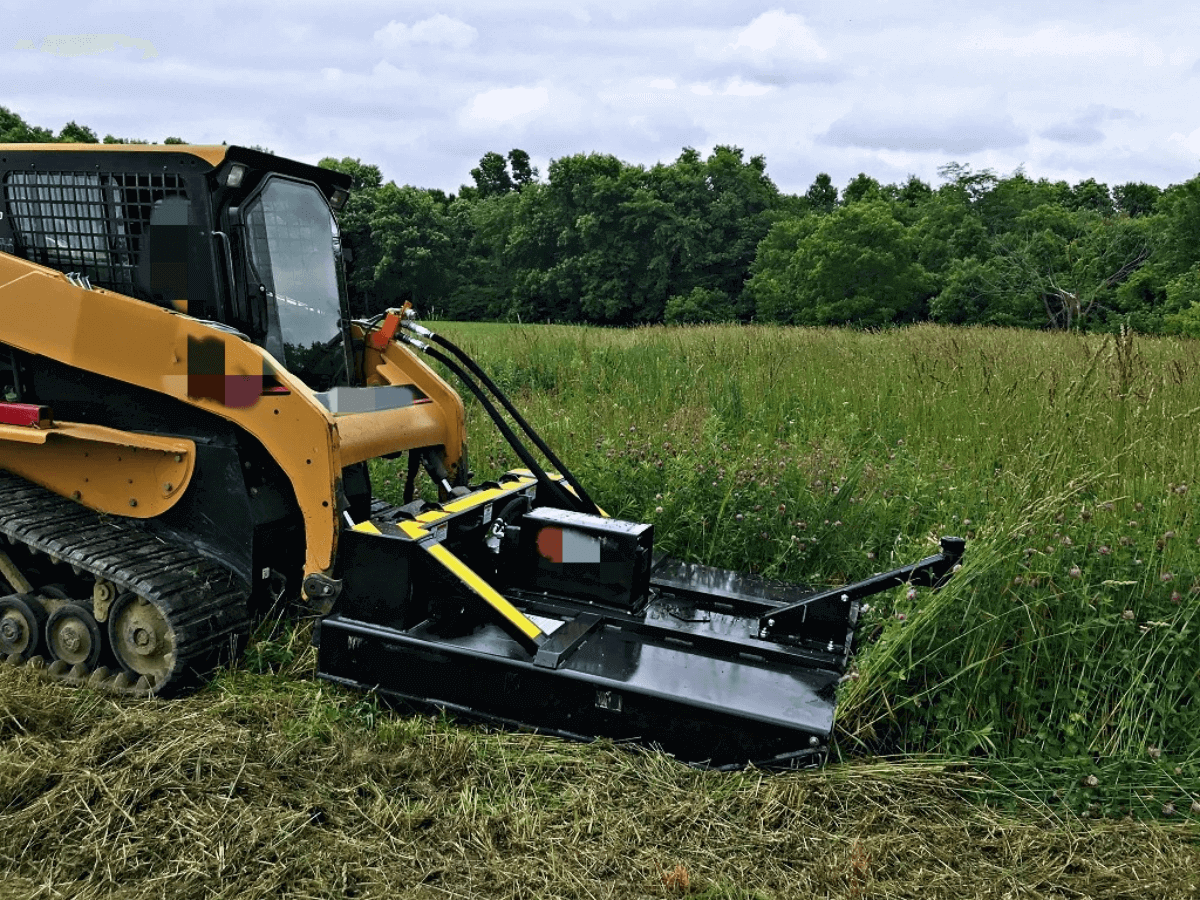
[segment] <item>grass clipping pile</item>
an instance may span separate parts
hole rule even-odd
[[[1176,825],[1059,821],[1043,813],[1003,814],[967,800],[978,777],[929,764],[858,764],[782,775],[696,772],[657,754],[600,744],[582,746],[536,736],[457,727],[433,717],[405,717],[382,711],[372,701],[290,673],[260,676],[244,670],[227,673],[201,695],[170,702],[117,699],[52,683],[37,673],[0,666],[0,896],[32,898],[487,897],[671,897],[733,898],[838,897],[1195,897],[1200,861],[1195,829]]]

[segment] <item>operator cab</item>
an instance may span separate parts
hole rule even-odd
[[[348,199],[349,176],[242,147],[201,147],[35,144],[5,146],[0,156],[0,250],[79,277],[81,282],[165,306],[234,331],[264,348],[316,392],[352,383],[343,253],[334,211]]]

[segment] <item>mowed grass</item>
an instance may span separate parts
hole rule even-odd
[[[987,778],[944,761],[862,762],[782,774],[697,772],[650,751],[454,726],[431,716],[402,717],[381,709],[369,698],[302,677],[313,661],[298,639],[272,645],[297,655],[274,675],[239,669],[196,697],[170,702],[121,700],[63,688],[29,671],[0,668],[0,898],[86,900],[339,898],[703,898],[707,900],[806,900],[813,897],[958,900],[973,897],[1195,898],[1200,858],[1195,827],[1182,823],[1083,821],[1052,809],[1028,807],[1014,813],[977,802]]]
[[[842,686],[836,760],[821,771],[700,773],[653,752],[480,729],[382,709],[372,697],[316,682],[307,625],[264,627],[241,662],[196,696],[171,702],[120,700],[52,684],[36,673],[0,667],[0,897],[692,897],[746,900],[800,897],[1194,897],[1200,889],[1200,764],[1195,741],[1200,723],[1195,438],[1200,407],[1200,347],[1196,343],[925,327],[879,333],[726,327],[628,330],[443,324],[438,329],[477,355],[610,514],[655,523],[659,547],[687,558],[819,585],[860,577],[935,552],[939,534],[968,536],[966,564],[943,591],[879,595],[863,623],[853,677]],[[479,481],[519,464],[468,400],[471,459]],[[397,496],[403,472],[382,463],[374,471],[378,493]]]

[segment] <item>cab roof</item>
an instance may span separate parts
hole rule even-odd
[[[241,163],[252,169],[266,170],[314,182],[328,195],[333,189],[350,190],[352,183],[351,176],[254,149],[233,145],[144,144],[56,143],[18,143],[14,144],[0,144],[0,156],[10,153],[87,153],[132,155],[155,154],[181,154],[197,157],[210,165],[210,171],[218,168],[227,161]]]

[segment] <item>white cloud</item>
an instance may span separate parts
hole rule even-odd
[[[975,153],[987,150],[1016,148],[1027,144],[1028,136],[997,103],[982,99],[974,103],[966,102],[966,98],[941,97],[941,108],[935,111],[920,108],[897,97],[879,98],[869,102],[856,104],[816,137],[817,143],[840,147],[856,147],[872,150],[908,151],[926,153]]]
[[[3,104],[33,123],[56,130],[72,118],[102,133],[153,140],[174,133],[195,141],[263,144],[286,156],[359,156],[399,181],[454,189],[486,150],[520,146],[540,160],[596,149],[639,164],[674,158],[680,147],[732,143],[767,157],[770,175],[782,189],[803,191],[818,171],[828,171],[840,185],[861,170],[881,180],[902,179],[910,171],[930,181],[949,158],[1007,173],[1023,162],[1032,177],[1176,183],[1200,172],[1200,119],[1189,113],[1200,81],[1194,4],[1141,4],[1132,15],[1128,3],[1036,4],[1017,0],[988,5],[840,0],[835,5],[776,0],[753,4],[545,4],[376,4],[349,20],[334,6],[301,0],[281,19],[276,5],[250,0],[238,7],[239,29],[191,4],[164,20],[147,0],[127,0],[129,26],[114,23],[105,3],[78,4],[68,27],[54,4],[27,4],[5,39]],[[141,61],[147,48],[121,43],[110,33],[121,30],[158,48],[159,57]],[[1134,112],[1136,119],[1093,110],[1095,103]],[[147,64],[154,67],[156,91],[143,91]],[[42,42],[66,30],[89,38]],[[231,117],[230,92],[241,98]]]
[[[989,33],[970,39],[967,44],[974,50],[993,51],[1021,57],[1074,57],[1079,56],[1104,58],[1112,55],[1153,54],[1161,51],[1129,33],[1120,31],[1094,32],[1060,23],[1022,34]]]
[[[1195,155],[1200,155],[1200,129],[1196,129],[1185,135],[1179,132],[1172,133],[1168,139],[1169,144],[1174,148],[1181,150],[1188,154]]]
[[[473,97],[465,112],[467,119],[497,122],[509,121],[530,114],[545,107],[549,101],[549,92],[544,86],[532,87],[499,88],[483,92]]]
[[[1131,110],[1115,108],[1100,104],[1094,104],[1079,112],[1073,119],[1057,122],[1041,132],[1040,136],[1056,142],[1085,146],[1101,143],[1105,137],[1105,132],[1099,127],[1103,122],[1134,118],[1135,114]]]
[[[738,33],[737,39],[731,46],[736,50],[744,48],[756,55],[762,54],[796,56],[806,59],[824,59],[829,55],[820,44],[814,33],[806,24],[802,16],[786,13],[780,8],[760,15]]]
[[[735,77],[729,83],[723,92],[724,95],[749,97],[754,96],[759,96],[772,90],[771,86],[759,84],[754,82],[744,80],[739,77]]]
[[[1041,137],[1060,143],[1083,145],[1092,145],[1100,143],[1104,140],[1104,132],[1098,128],[1094,122],[1077,119],[1072,121],[1057,123],[1039,133]]]
[[[696,62],[700,68],[694,70],[693,78],[711,81],[739,76],[756,83],[778,86],[830,81],[839,79],[839,71],[833,58],[801,16],[776,9],[759,15],[742,28],[726,28],[702,34],[695,45]]]
[[[381,60],[372,69],[372,74],[377,81],[390,85],[400,84],[415,85],[421,83],[420,77],[410,70],[400,68],[385,60]]]
[[[457,49],[465,49],[477,38],[477,30],[469,24],[440,13],[432,17],[420,21],[410,26],[394,20],[374,33],[374,39],[376,43],[392,49],[418,43],[447,46]]]

